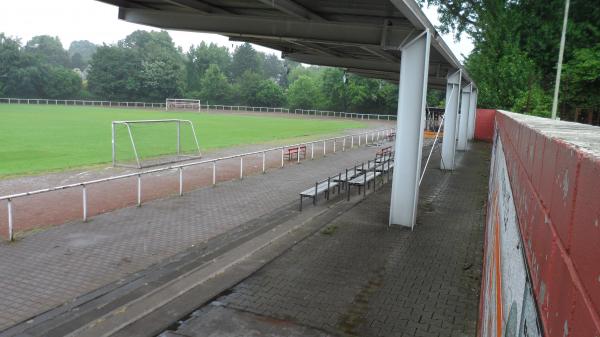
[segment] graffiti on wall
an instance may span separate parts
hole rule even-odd
[[[484,267],[482,279],[481,306],[479,333],[480,337],[517,337],[542,336],[531,286],[531,282],[526,262],[523,244],[518,224],[518,220],[501,139],[496,131],[494,144],[490,178],[485,240]]]

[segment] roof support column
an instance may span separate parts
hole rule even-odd
[[[393,179],[391,197],[389,224],[413,227],[416,221],[416,215],[419,186],[418,182],[421,170],[421,164],[423,140],[429,60],[431,37],[428,29],[400,49],[402,54],[400,69],[399,94],[397,118]]]
[[[462,89],[460,109],[459,128],[458,137],[457,150],[466,151],[468,146],[468,141],[467,143],[468,135],[468,125],[470,105],[470,95],[471,97],[472,84],[469,84]]]
[[[476,118],[476,113],[477,97],[478,93],[477,89],[473,86],[472,91],[470,97],[469,117],[468,126],[468,137],[469,141],[474,139],[474,134]]]
[[[460,96],[462,71],[458,69],[458,71],[448,76],[447,80],[446,99],[446,104],[444,116],[444,129],[442,147],[441,162],[440,166],[442,170],[453,170],[455,167],[454,159],[456,147],[456,135],[459,104]]]

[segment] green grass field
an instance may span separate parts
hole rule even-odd
[[[0,104],[0,177],[22,175],[104,164],[111,161],[111,120],[166,119],[170,118],[189,119],[194,123],[202,150],[227,147],[244,144],[254,144],[342,132],[344,129],[364,127],[363,123],[340,120],[292,119],[275,115],[271,117],[216,114],[201,114],[190,112],[172,112],[92,107],[83,107],[20,105]],[[173,128],[160,127],[152,131],[152,142],[157,143],[174,140]]]

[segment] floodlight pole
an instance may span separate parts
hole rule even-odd
[[[570,0],[565,0],[565,7],[563,23],[560,45],[555,85],[553,101],[552,110],[552,119],[557,119],[557,111],[559,90],[563,59],[565,41],[566,39],[566,30],[568,22],[568,15],[570,3]]]

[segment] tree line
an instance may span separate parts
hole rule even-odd
[[[545,116],[550,116],[564,11],[565,0],[458,0],[454,1],[436,0],[421,0],[422,4],[438,5],[438,11],[441,17],[440,29],[444,32],[455,32],[457,39],[464,33],[473,40],[475,50],[466,58],[465,66],[479,87],[478,105],[483,107],[500,108],[526,113]],[[586,109],[598,112],[600,108],[600,8],[597,2],[584,0],[571,0],[559,97],[561,118],[572,119],[576,109]]]
[[[298,108],[355,112],[395,113],[397,108],[397,86],[385,81],[366,78],[348,73],[336,68],[307,66],[258,51],[250,43],[241,44],[231,51],[226,47],[210,43],[201,42],[185,51],[175,45],[167,31],[138,31],[132,33],[115,44],[98,46],[88,41],[74,41],[66,51],[57,37],[45,36],[36,36],[23,45],[18,38],[12,38],[0,33],[0,96],[9,97],[68,99],[75,98],[128,101],[162,102],[166,97],[200,99],[204,103]],[[439,94],[433,98],[439,102]]]

